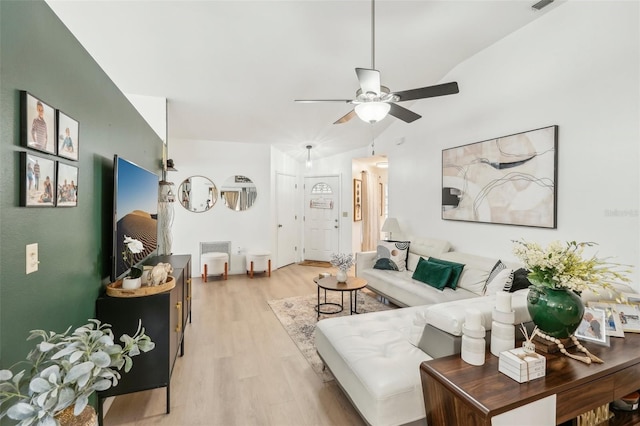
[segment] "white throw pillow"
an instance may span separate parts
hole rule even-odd
[[[514,275],[513,269],[505,268],[500,271],[488,284],[485,291],[485,295],[495,295],[497,291],[503,291],[506,285],[512,283]]]
[[[402,272],[406,270],[406,262],[410,241],[379,241],[377,247],[377,259],[376,263],[382,259],[388,259],[388,262],[396,267],[398,271]],[[373,267],[376,269],[390,269],[386,264],[383,268]]]

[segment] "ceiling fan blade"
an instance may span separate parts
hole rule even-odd
[[[333,123],[334,124],[340,124],[345,123],[349,121],[356,116],[355,110],[351,110],[351,111]]]
[[[417,99],[427,98],[459,93],[457,82],[453,82],[415,89],[393,93],[400,98],[397,102],[407,101]]]
[[[390,103],[390,107],[389,114],[408,123],[410,123],[420,118],[422,116],[401,106],[394,103]]]
[[[353,100],[349,99],[317,99],[313,100],[309,99],[311,100],[294,100],[294,102],[299,103],[320,103],[324,102],[339,103],[352,103]]]
[[[378,70],[372,69],[356,68],[356,72],[360,85],[363,94],[371,92],[379,95],[381,83],[380,82],[380,73]]]

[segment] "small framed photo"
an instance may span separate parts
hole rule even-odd
[[[74,166],[62,163],[58,163],[57,174],[57,207],[76,207],[78,199],[78,168]]]
[[[616,337],[624,337],[624,332],[621,321],[620,317],[616,309],[615,304],[606,302],[597,302],[591,301],[587,303],[589,308],[601,309],[605,311],[605,328],[607,336]]]
[[[589,307],[585,307],[582,321],[575,333],[575,336],[579,339],[590,341],[602,344],[607,344],[607,336],[605,326],[605,310]]]
[[[640,305],[632,303],[615,303],[614,306],[618,313],[622,327],[625,332],[629,332],[640,333]]]
[[[79,155],[79,123],[75,120],[59,110],[57,111],[58,147],[58,156],[66,158],[71,160],[78,161]]]
[[[21,138],[23,146],[52,154],[56,154],[57,143],[55,138],[56,130],[55,109],[44,102],[26,91],[21,91]]]
[[[26,207],[51,207],[55,206],[55,192],[56,184],[55,161],[32,154],[28,152],[21,152],[21,201],[20,205]]]
[[[358,179],[353,179],[353,207],[354,211],[353,214],[353,218],[354,222],[362,220],[362,180]]]

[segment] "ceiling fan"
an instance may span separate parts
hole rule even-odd
[[[374,123],[383,119],[389,114],[408,123],[412,122],[420,118],[420,115],[397,104],[401,102],[459,93],[458,84],[454,82],[419,88],[396,92],[391,92],[388,87],[381,85],[380,72],[375,69],[375,0],[372,0],[371,5],[372,44],[371,48],[372,62],[371,68],[355,68],[356,73],[360,86],[354,99],[323,99],[295,100],[295,102],[302,103],[335,102],[352,104],[356,107],[333,123],[340,124],[349,121],[356,115],[365,122]]]

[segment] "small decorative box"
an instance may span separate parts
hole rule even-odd
[[[543,356],[534,352],[528,352],[523,348],[516,348],[510,350],[501,352],[499,356],[499,371],[520,383],[527,382],[534,379],[546,376],[546,358]]]

